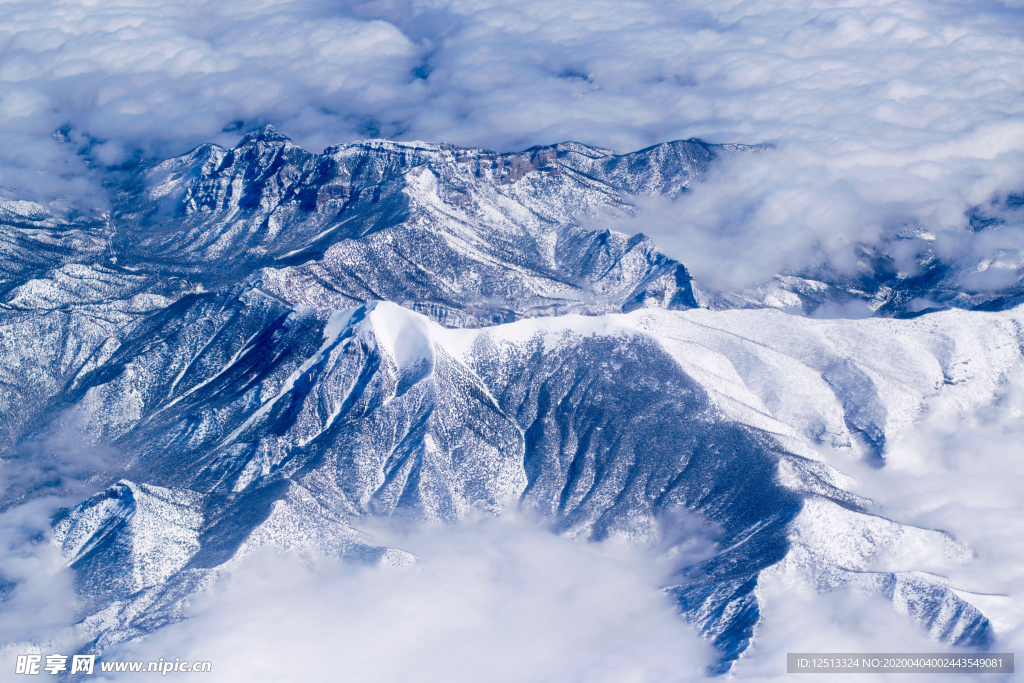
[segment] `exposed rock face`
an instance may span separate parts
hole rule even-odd
[[[320,155],[308,153],[270,129],[246,137],[234,151],[208,145],[140,173],[118,197],[113,219],[117,229],[113,247],[122,265],[174,272],[211,287],[260,275],[266,288],[293,304],[342,306],[374,299],[394,300],[450,325],[469,326],[565,312],[605,312],[652,304],[680,308],[696,306],[685,268],[660,254],[648,239],[585,229],[579,223],[603,214],[633,211],[620,192],[680,193],[723,148],[695,141],[670,143],[623,157],[574,143],[505,154],[435,145],[370,141],[330,148]]]

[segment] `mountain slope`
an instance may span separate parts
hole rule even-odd
[[[936,637],[957,645],[984,645],[992,636],[985,616],[942,582],[919,572],[922,553],[956,564],[970,561],[971,552],[941,532],[909,528],[873,515],[870,503],[843,491],[845,479],[806,445],[808,432],[856,453],[859,431],[889,434],[910,422],[920,402],[940,391],[958,392],[966,402],[990,400],[994,378],[1020,360],[1020,314],[948,313],[947,320],[877,321],[876,330],[858,330],[864,321],[815,321],[772,312],[639,312],[617,316],[538,319],[476,330],[450,330],[391,303],[377,303],[319,316],[314,312],[264,315],[262,327],[231,331],[210,327],[202,352],[225,359],[224,364],[190,361],[180,372],[167,367],[171,352],[187,346],[164,331],[148,331],[85,381],[78,405],[93,436],[137,456],[126,477],[220,501],[219,518],[197,531],[203,571],[215,573],[243,555],[254,537],[273,537],[274,516],[300,491],[312,507],[301,515],[313,529],[345,527],[344,519],[397,514],[453,523],[473,511],[495,512],[508,505],[527,506],[549,521],[553,530],[598,540],[616,536],[650,543],[662,532],[660,519],[684,508],[720,527],[719,555],[682,571],[673,590],[682,612],[723,651],[723,671],[748,646],[760,617],[758,585],[781,574],[801,576],[820,591],[845,586],[886,595]],[[89,576],[118,559],[112,555],[91,570],[78,559],[82,591],[100,605],[111,599],[133,618],[148,611],[126,607],[152,596],[134,584],[113,595],[94,590]],[[137,622],[103,619],[94,634],[108,644],[140,632]],[[369,557],[317,538],[323,531],[303,531],[316,553]],[[791,392],[807,401],[784,402],[790,424],[777,419],[765,401]],[[194,585],[195,560],[165,582]],[[868,415],[850,410],[872,393],[882,409]],[[836,356],[845,359],[846,383],[830,369]],[[946,384],[944,378],[977,371],[970,381]],[[338,521],[308,510],[337,510]],[[89,501],[72,514],[80,517],[97,504]],[[256,317],[237,316],[234,325],[252,324]],[[168,525],[170,540],[179,537],[178,525]],[[835,348],[853,340],[855,353]],[[261,296],[240,297],[259,306]],[[989,316],[980,328],[973,317]]]

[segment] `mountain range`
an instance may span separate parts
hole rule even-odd
[[[880,595],[936,640],[960,647],[985,647],[993,641],[992,625],[968,592],[941,576],[941,566],[971,562],[973,551],[946,533],[888,521],[820,451],[826,448],[885,467],[888,441],[919,419],[928,400],[942,394],[972,406],[991,403],[1024,349],[1021,278],[999,290],[973,291],[964,284],[986,256],[943,262],[920,231],[899,237],[919,245],[917,273],[900,273],[882,247],[863,247],[858,278],[818,263],[788,271],[758,289],[711,292],[646,237],[596,228],[604,218],[635,215],[634,196],[694,193],[707,168],[723,155],[771,154],[770,147],[678,141],[623,155],[572,142],[507,154],[447,145],[368,140],[309,153],[268,126],[246,136],[233,150],[206,144],[178,158],[143,164],[112,180],[108,213],[60,212],[28,201],[0,200],[0,456],[9,470],[45,457],[48,435],[71,428],[83,445],[108,454],[86,474],[97,493],[54,517],[51,535],[75,573],[87,652],[97,652],[185,618],[187,601],[256,549],[267,546],[373,565],[407,566],[417,561],[408,551],[382,546],[356,527],[366,518],[399,516],[441,525],[517,506],[537,514],[554,532],[592,541],[621,538],[671,549],[687,542],[672,525],[679,514],[697,515],[716,530],[716,553],[680,568],[666,588],[684,618],[713,643],[720,657],[712,672],[727,673],[756,637],[765,592],[792,580],[823,592],[841,589]],[[3,508],[67,488],[67,481],[43,468],[42,473],[9,478]],[[818,306],[855,300],[867,302],[876,315],[860,320],[814,318]]]

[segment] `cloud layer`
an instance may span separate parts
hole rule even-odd
[[[105,653],[104,658],[211,660],[218,681],[309,681],[332,677],[356,683],[422,682],[452,683],[546,681],[572,683],[681,681],[701,679],[711,650],[676,614],[671,601],[659,588],[666,567],[634,548],[576,542],[519,519],[504,518],[402,534],[400,546],[416,552],[420,565],[406,570],[360,568],[324,561],[313,569],[277,555],[258,555],[238,567],[216,590],[194,605],[191,620],[161,630],[139,643],[128,643]]]
[[[1019,494],[1024,486],[1024,462],[1020,457],[1020,445],[1024,440],[1024,367],[1019,366],[999,384],[997,400],[990,405],[963,405],[939,398],[928,404],[923,420],[890,444],[887,469],[858,472],[860,493],[873,497],[884,504],[883,514],[904,523],[946,530],[975,551],[976,561],[950,571],[949,577],[955,586],[987,597],[971,598],[994,624],[998,651],[1020,651],[1024,644],[1024,589],[1019,578],[1024,561],[1024,501]]]
[[[770,155],[732,160],[684,201],[643,219],[648,229],[713,285],[743,286],[806,256],[812,248],[876,238],[907,223],[942,233],[963,234],[967,209],[1024,188],[1024,98],[1024,12],[1016,2],[936,2],[932,0],[853,0],[843,4],[781,0],[658,2],[617,0],[501,3],[494,0],[287,1],[52,0],[0,4],[0,123],[8,140],[0,154],[0,184],[5,195],[104,201],[89,168],[117,166],[145,156],[175,154],[206,140],[231,145],[247,129],[270,122],[310,149],[369,136],[438,141],[508,150],[571,139],[624,151],[671,139],[698,137],[716,142],[773,142],[779,149]]]

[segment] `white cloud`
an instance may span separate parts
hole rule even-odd
[[[915,527],[945,530],[976,552],[975,560],[963,565],[945,563],[942,574],[989,618],[994,628],[993,652],[1019,652],[1024,644],[1024,591],[1019,578],[1024,561],[1024,504],[1019,493],[1024,485],[1024,463],[1019,456],[1024,433],[1024,368],[1018,366],[1001,382],[996,401],[978,400],[985,390],[979,390],[972,403],[970,391],[945,393],[930,402],[921,421],[898,434],[887,446],[887,467],[878,469],[854,460],[847,451],[824,451],[836,467],[856,477],[851,490],[878,502],[883,516]],[[734,669],[735,680],[764,681],[790,680],[784,672],[787,652],[901,653],[965,651],[932,640],[882,596],[842,590],[819,594],[795,576],[778,576],[761,591],[764,618],[751,647]],[[903,680],[906,674],[860,674],[857,678],[868,683]],[[844,681],[850,676],[820,675],[822,681]],[[977,680],[992,678],[988,673],[964,679]]]
[[[95,161],[113,165],[131,157],[128,150],[166,156],[207,140],[231,145],[246,128],[270,122],[311,150],[372,134],[510,149],[571,139],[627,151],[660,141],[697,136],[711,141],[774,142],[776,153],[726,164],[653,230],[672,253],[713,284],[744,285],[807,255],[813,246],[868,239],[907,221],[941,232],[964,228],[966,208],[1022,187],[1024,52],[1024,11],[1001,3],[939,3],[928,0],[860,0],[844,4],[776,0],[660,2],[583,1],[502,3],[495,0],[334,2],[192,2],[51,0],[0,5],[0,117],[11,142],[3,149],[0,184],[14,194],[83,194],[84,161],[74,153],[98,140]],[[59,144],[49,135],[62,124],[72,126],[72,143]]]
[[[954,587],[984,596],[966,596],[990,619],[996,631],[994,650],[1004,652],[1020,651],[1024,643],[1024,592],[1020,580],[1020,569],[1024,564],[1024,501],[1019,492],[1024,489],[1024,462],[1019,455],[1024,437],[1024,368],[1018,366],[1006,377],[1002,378],[994,403],[970,403],[968,394],[941,394],[930,402],[921,421],[899,435],[887,445],[887,466],[883,469],[871,469],[843,459],[835,464],[856,477],[855,491],[881,503],[884,516],[910,525],[947,531],[974,551],[977,559],[965,565],[946,567],[946,575]]]
[[[847,591],[837,591],[829,594],[812,594],[790,592],[769,596],[765,601],[765,616],[752,647],[735,668],[735,679],[746,681],[789,681],[794,677],[786,674],[786,653],[906,653],[951,651],[955,649],[932,641],[909,624],[909,619],[895,612],[892,603],[881,596],[859,594]],[[858,674],[856,680],[871,683],[905,680],[907,674]],[[814,679],[830,682],[850,680],[849,675],[816,674]]]
[[[11,654],[1,647],[9,643],[35,641],[49,638],[72,623],[77,599],[73,586],[73,574],[66,567],[59,549],[47,542],[50,518],[59,507],[75,502],[51,497],[38,499],[0,514],[0,594],[3,598],[0,602],[0,663],[6,664],[6,658]]]
[[[19,444],[11,454],[0,462],[0,488],[5,494],[3,501],[5,508],[17,502],[43,494],[79,496],[77,502],[92,492],[95,487],[104,485],[112,474],[123,469],[124,459],[116,449],[102,444],[88,444],[79,425],[79,416],[74,410],[68,410],[58,415],[44,431]]]
[[[331,676],[354,682],[380,683],[415,680],[430,683],[552,681],[566,682],[679,681],[700,679],[711,650],[677,615],[670,599],[660,589],[667,567],[632,547],[579,542],[559,537],[534,524],[511,518],[481,520],[443,529],[420,529],[393,539],[418,555],[419,565],[407,570],[352,567],[325,560],[313,569],[271,553],[252,557],[192,608],[193,618],[107,652],[103,658],[209,660],[220,681],[309,681]]]
[[[119,470],[122,460],[114,449],[100,445],[88,445],[77,425],[76,413],[67,411],[56,418],[48,429],[32,440],[23,443],[11,454],[0,461],[0,490],[4,493],[3,508],[0,514],[0,670],[13,671],[15,657],[33,647],[49,646],[58,651],[75,651],[84,644],[82,636],[73,630],[72,625],[80,616],[81,605],[74,586],[74,576],[59,548],[51,543],[51,522],[61,509],[74,507],[108,480],[110,473]]]

